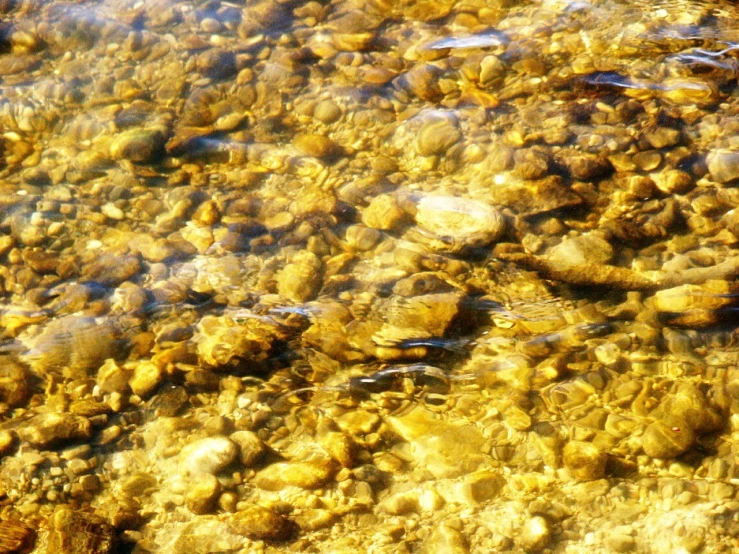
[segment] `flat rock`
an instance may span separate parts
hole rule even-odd
[[[387,422],[396,433],[409,443],[414,463],[420,468],[424,468],[438,478],[460,476],[475,471],[486,459],[482,453],[485,440],[480,431],[474,425],[457,425],[445,422],[421,406],[417,406],[401,416],[388,417]]]
[[[271,464],[257,474],[254,479],[255,485],[263,490],[276,491],[291,486],[309,490],[318,488],[326,484],[333,474],[333,464],[328,460],[311,462],[283,462]]]
[[[586,234],[571,238],[566,238],[561,242],[547,251],[547,256],[550,263],[560,268],[567,268],[585,265],[586,263],[605,264],[612,260],[614,253],[613,248],[608,241],[597,235],[593,234]]]
[[[564,184],[562,178],[558,176],[550,176],[537,181],[519,182],[513,181],[499,185],[491,185],[489,192],[489,201],[498,206],[509,207],[521,216],[532,216],[563,208],[579,206],[583,201],[581,197]]]
[[[252,506],[235,514],[228,520],[229,524],[237,534],[257,540],[285,540],[289,538],[293,532],[294,526],[290,521],[269,509],[259,506]]]
[[[67,413],[45,413],[33,417],[22,427],[18,428],[18,436],[23,440],[38,448],[49,448],[59,446],[69,441],[90,439],[92,435],[92,426],[89,420],[84,417]]]

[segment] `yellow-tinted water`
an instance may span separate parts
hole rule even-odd
[[[737,549],[736,431],[739,394],[736,339],[739,173],[736,9],[733,4],[701,2],[420,1],[72,2],[5,0],[0,10],[0,552],[49,554],[331,552],[455,554],[501,552],[731,552]]]

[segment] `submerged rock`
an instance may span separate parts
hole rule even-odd
[[[92,424],[87,418],[67,413],[47,413],[34,416],[24,426],[18,429],[18,434],[20,438],[35,447],[44,449],[58,447],[70,441],[87,440],[92,436]]]
[[[415,207],[416,212],[414,216],[419,232],[412,237],[435,250],[455,253],[459,253],[487,246],[501,237],[505,230],[505,220],[500,212],[492,206],[480,201],[450,196],[434,196],[430,195],[420,198]]]

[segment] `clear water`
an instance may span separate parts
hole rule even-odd
[[[737,352],[735,347],[739,169],[736,6],[727,2],[362,2],[62,2],[0,1],[0,493],[0,550],[44,552],[727,552],[736,549]]]

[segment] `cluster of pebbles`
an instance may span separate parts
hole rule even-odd
[[[472,554],[496,552],[731,552],[739,549],[739,350],[735,331],[739,306],[739,169],[737,59],[731,6],[706,2],[630,6],[630,2],[535,2],[423,0],[90,1],[0,0],[0,554],[224,553],[245,554],[286,552]]]

